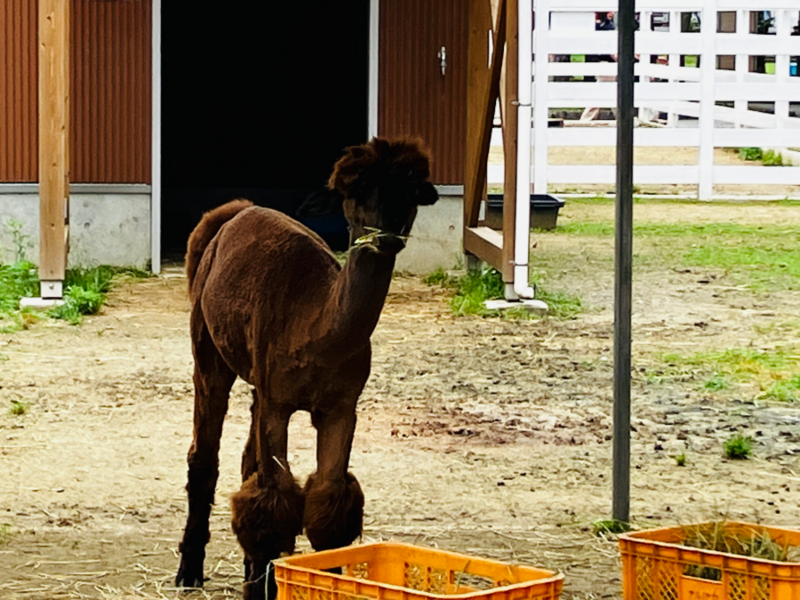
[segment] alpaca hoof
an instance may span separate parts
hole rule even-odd
[[[195,566],[188,564],[190,561],[183,558],[175,579],[175,583],[176,587],[195,588],[202,588],[204,581],[202,565],[202,561],[200,562],[199,569]]]

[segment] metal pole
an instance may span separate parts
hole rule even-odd
[[[633,137],[635,0],[619,0],[618,21],[617,168],[616,187],[615,293],[614,364],[614,426],[613,449],[613,490],[612,519],[627,523],[629,519],[630,497],[630,406],[632,271],[633,211]]]

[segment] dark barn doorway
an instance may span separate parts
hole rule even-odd
[[[203,5],[164,1],[162,14],[162,247],[166,259],[182,256],[189,233],[206,210],[239,196],[292,215],[306,195],[325,185],[333,164],[346,146],[366,141],[368,112],[369,0],[342,2],[315,0],[301,3],[227,3]],[[332,236],[322,231],[332,245],[341,243],[341,233]]]

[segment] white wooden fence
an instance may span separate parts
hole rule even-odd
[[[800,147],[800,118],[790,116],[790,107],[800,111],[800,76],[792,75],[800,53],[800,37],[791,33],[800,22],[800,0],[637,0],[640,28],[636,35],[635,47],[640,59],[635,68],[640,81],[635,84],[635,106],[670,115],[666,127],[638,127],[635,132],[635,145],[641,146],[698,148],[697,165],[639,165],[634,167],[635,184],[697,184],[699,199],[711,199],[714,184],[767,184],[800,185],[800,167],[736,166],[714,164],[714,147]],[[607,165],[548,165],[547,159],[549,146],[615,146],[616,129],[608,127],[581,127],[547,128],[549,108],[616,107],[616,82],[552,81],[557,76],[616,76],[617,63],[549,62],[554,55],[594,55],[618,53],[616,31],[594,31],[594,12],[616,10],[614,0],[535,0],[536,23],[533,34],[533,144],[532,177],[535,192],[546,191],[548,183],[571,184],[614,184],[616,167]],[[751,33],[751,12],[769,10],[775,21],[768,34]],[[749,72],[752,56],[774,57],[775,74]],[[696,13],[700,21],[700,32],[681,32],[681,13]],[[774,115],[749,109],[748,102],[774,103]],[[668,15],[669,27],[652,28],[652,14]],[[699,56],[699,68],[680,66],[681,56]],[[678,115],[697,118],[695,127],[678,127]],[[717,56],[734,65],[734,70],[717,69]],[[489,168],[489,182],[494,183],[503,178],[496,168]],[[668,57],[668,64],[651,64],[651,56]],[[549,14],[547,21],[538,15]],[[550,22],[546,30],[540,24]]]

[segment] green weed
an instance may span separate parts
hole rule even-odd
[[[763,166],[784,166],[783,158],[781,154],[774,151],[770,149],[765,151],[763,155],[762,162]]]
[[[20,299],[27,296],[36,296],[39,292],[39,281],[36,267],[32,263],[25,261],[19,261],[8,265],[0,264],[0,315],[6,315],[18,309]]]
[[[451,298],[450,305],[454,313],[461,316],[474,314],[481,315],[496,315],[497,311],[488,311],[483,303],[487,300],[504,298],[505,285],[499,272],[490,268],[486,268],[480,271],[469,272],[459,278],[456,284],[456,294]]]
[[[607,534],[619,534],[627,532],[631,530],[631,524],[613,519],[608,520],[598,520],[593,523],[593,531],[596,536],[599,536]]]
[[[785,402],[795,402],[800,401],[800,373],[785,381],[777,381],[771,384],[765,392],[760,395],[761,398]]]
[[[430,273],[423,278],[424,283],[430,286],[439,285],[443,287],[452,287],[456,286],[458,282],[458,278],[448,274],[441,267]]]
[[[715,374],[712,378],[705,382],[703,387],[706,390],[714,392],[729,389],[730,385],[724,375],[719,374]]]
[[[504,297],[505,285],[499,272],[490,268],[486,268],[481,271],[470,272],[460,277],[450,277],[439,271],[433,273],[426,278],[426,283],[455,288],[455,293],[449,303],[454,314],[462,316],[467,315],[500,316],[511,319],[528,319],[533,317],[523,306],[502,311],[488,310],[485,306],[485,300],[501,299]],[[536,287],[536,298],[548,304],[549,310],[547,316],[565,320],[574,319],[583,309],[583,304],[580,298],[563,292],[551,292],[541,285],[542,273],[533,276],[532,282]]]
[[[28,411],[29,405],[28,403],[23,401],[17,400],[12,400],[10,408],[8,410],[9,415],[18,416],[24,415]]]
[[[723,448],[725,456],[730,459],[737,460],[743,460],[748,459],[752,451],[752,447],[753,441],[750,437],[739,434],[735,434],[723,443]]]
[[[12,239],[12,243],[15,262],[21,262],[25,260],[27,252],[33,247],[33,243],[30,237],[22,232],[23,222],[13,219],[9,219],[6,224]]]
[[[659,383],[701,379],[703,389],[714,392],[726,390],[740,384],[752,384],[763,392],[755,397],[790,402],[800,400],[800,356],[796,347],[778,347],[768,350],[762,350],[753,348],[704,351],[689,355],[670,353],[663,354],[660,359],[665,365],[647,371],[647,383]]]
[[[11,526],[7,523],[0,523],[0,546],[7,544],[11,538]]]
[[[548,305],[548,315],[561,320],[574,320],[584,309],[583,302],[580,297],[563,292],[550,292],[539,283],[543,278],[543,274],[534,274],[532,283],[535,285],[535,295],[536,299],[541,300]]]
[[[762,160],[763,156],[763,152],[761,148],[755,147],[745,147],[743,148],[739,148],[739,156],[741,160],[748,161],[757,161]]]
[[[674,456],[674,458],[678,467],[684,467],[686,464],[686,457],[685,453],[681,453],[681,454]]]

